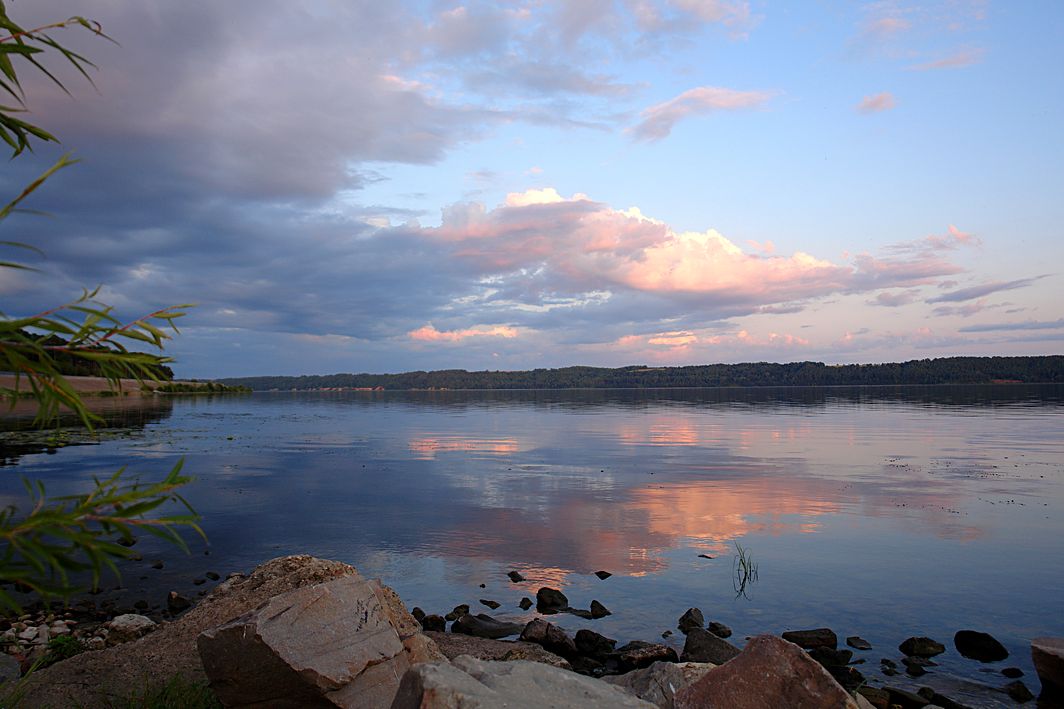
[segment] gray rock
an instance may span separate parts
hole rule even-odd
[[[582,629],[577,631],[574,639],[576,650],[581,654],[586,656],[597,657],[608,655],[613,651],[617,641],[606,637],[593,631],[586,629]]]
[[[537,644],[551,652],[567,658],[573,657],[578,653],[574,640],[567,635],[563,629],[542,619],[537,618],[529,622],[521,632],[520,640]]]
[[[511,623],[498,620],[486,614],[480,614],[474,615],[466,614],[459,617],[451,626],[451,632],[465,634],[483,638],[496,639],[518,634],[522,632],[524,626],[519,623]]]
[[[426,632],[427,636],[434,641],[441,652],[448,658],[453,659],[461,655],[468,655],[477,659],[497,661],[526,660],[550,665],[568,670],[572,669],[569,661],[546,650],[537,644],[521,641],[488,639],[465,635],[439,632]]]
[[[613,656],[623,673],[650,666],[656,662],[678,662],[679,659],[674,649],[666,645],[641,642],[631,642],[615,651]]]
[[[18,680],[21,675],[21,667],[19,661],[9,654],[4,653],[0,653],[0,684],[14,680]]]
[[[563,609],[568,608],[569,604],[567,597],[559,590],[547,587],[542,587],[537,591],[536,598],[537,609],[541,611],[552,611],[556,612]]]
[[[656,662],[648,667],[620,675],[602,677],[603,681],[622,688],[637,697],[650,702],[662,709],[673,709],[675,693],[692,683],[717,666],[710,663],[686,663]]]
[[[692,628],[703,628],[705,623],[703,614],[699,608],[689,608],[678,620],[677,628],[686,635]]]
[[[1056,700],[1064,700],[1064,638],[1058,637],[1039,637],[1031,640],[1031,650],[1033,663],[1042,685],[1041,698]]]
[[[603,604],[596,600],[592,600],[590,606],[590,614],[593,619],[599,619],[612,614]]]
[[[837,636],[830,628],[819,628],[818,629],[787,631],[782,634],[782,638],[805,649],[811,649],[817,647],[828,647],[833,648],[837,647]]]
[[[899,650],[904,654],[908,656],[929,657],[943,653],[945,649],[944,645],[928,637],[918,636],[920,637],[911,637],[902,642],[899,646]]]
[[[438,661],[444,657],[427,637],[393,592],[378,581],[349,576],[317,585],[304,587],[273,597],[253,611],[201,634],[196,643],[212,689],[220,701],[228,707],[329,707],[389,706],[402,676],[412,663]]]
[[[846,638],[846,644],[851,647],[858,650],[868,650],[872,649],[871,644],[866,640],[858,636],[850,636]]]
[[[460,655],[452,664],[436,663],[416,665],[406,672],[390,709],[495,709],[536,706],[558,709],[652,709],[655,705],[632,696],[626,692],[601,681],[546,665],[524,661],[487,662]]]
[[[740,654],[741,650],[729,642],[701,628],[693,628],[688,633],[680,660],[684,662],[694,662],[711,663],[717,665],[723,664]]]
[[[732,630],[727,626],[721,623],[715,621],[711,621],[706,628],[715,635],[721,638],[729,638],[732,634]]]
[[[138,639],[156,628],[156,623],[143,615],[133,614],[123,614],[116,617],[103,626],[108,630],[106,641],[109,646],[132,641]]]

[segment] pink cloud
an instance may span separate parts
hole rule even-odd
[[[717,112],[753,109],[765,105],[774,95],[766,91],[741,91],[724,88],[703,86],[691,89],[667,101],[648,107],[641,112],[641,120],[631,131],[635,138],[642,141],[655,141],[667,137],[676,123],[685,118]]]
[[[938,60],[909,67],[911,70],[922,71],[964,68],[980,62],[985,54],[985,49],[981,48],[962,49],[951,55]]]
[[[866,301],[870,305],[889,307],[898,307],[915,302],[919,296],[919,292],[912,290],[898,292],[884,292],[880,293],[872,300]]]
[[[892,94],[888,92],[881,93],[864,97],[862,101],[857,105],[856,110],[861,113],[867,114],[881,112],[893,109],[895,106],[895,100]]]
[[[505,326],[480,326],[471,328],[449,331],[439,331],[432,324],[428,324],[408,333],[409,338],[417,341],[432,342],[460,342],[468,338],[489,337],[512,339],[519,335],[517,328]]]
[[[880,17],[866,23],[863,34],[868,37],[878,39],[887,38],[909,30],[912,26],[911,22],[903,18],[897,17]]]

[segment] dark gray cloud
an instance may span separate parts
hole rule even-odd
[[[959,332],[984,332],[1007,331],[1024,331],[1064,329],[1064,318],[1053,321],[1028,321],[1013,323],[996,323],[973,325],[960,328]]]

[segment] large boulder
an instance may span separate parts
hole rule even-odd
[[[907,656],[925,657],[931,657],[945,652],[945,646],[942,644],[928,637],[922,636],[909,637],[899,645],[899,650]]]
[[[249,576],[236,576],[219,584],[204,598],[175,621],[163,624],[137,642],[120,644],[103,650],[84,653],[33,673],[25,683],[24,705],[36,707],[107,707],[129,696],[132,687],[142,690],[163,684],[176,676],[187,682],[203,682],[206,678],[196,647],[196,639],[201,632],[252,610],[273,596],[304,586],[316,584],[340,577],[358,575],[354,567],[341,562],[316,558],[308,555],[278,557],[261,565]]]
[[[837,648],[837,636],[830,628],[819,628],[818,629],[787,631],[782,634],[783,639],[799,646],[805,649],[811,649],[819,647],[824,647]]]
[[[540,645],[548,651],[566,658],[572,658],[578,653],[574,640],[560,627],[541,619],[536,618],[529,622],[524,628],[520,636],[520,640]]]
[[[542,587],[537,591],[536,598],[537,609],[541,612],[555,613],[568,608],[569,604],[567,597],[559,590],[548,587]]]
[[[351,576],[277,595],[256,609],[222,625],[203,632],[198,639],[198,650],[215,695],[228,707],[356,707],[387,706],[398,688],[401,677],[412,664],[445,659],[393,592],[378,581]]]
[[[491,639],[497,639],[521,633],[526,625],[519,623],[512,623],[498,620],[486,614],[466,614],[458,617],[452,625],[450,632]]]
[[[688,631],[683,651],[680,657],[681,662],[689,662],[712,663],[716,665],[721,665],[740,654],[740,649],[731,643],[702,628],[693,628]]]
[[[405,674],[390,709],[501,709],[505,707],[541,706],[556,709],[654,709],[655,705],[642,700],[604,682],[543,664],[525,661],[487,662],[461,655],[451,663],[428,663],[415,665]]]
[[[121,614],[110,621],[103,626],[107,631],[106,641],[107,645],[115,645],[139,639],[156,628],[157,624],[145,616],[137,614]]]
[[[857,703],[826,671],[795,644],[770,635],[761,635],[750,640],[741,654],[729,662],[706,673],[702,678],[676,693],[674,704],[677,709],[760,709],[764,707],[788,707],[792,709],[857,709]]]
[[[716,666],[710,663],[702,663],[688,662],[684,663],[656,662],[648,667],[632,671],[622,675],[606,676],[601,680],[624,689],[635,696],[650,702],[663,709],[673,709],[675,693],[694,682]]]
[[[1064,702],[1064,638],[1058,637],[1039,637],[1031,641],[1032,660],[1042,685],[1041,698]]]

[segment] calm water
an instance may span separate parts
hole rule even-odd
[[[1031,636],[1064,634],[1064,386],[636,391],[259,394],[238,398],[168,400],[120,420],[99,445],[72,446],[49,453],[31,447],[6,448],[0,503],[20,502],[19,473],[44,479],[54,494],[82,488],[90,476],[121,468],[149,477],[161,475],[181,457],[198,480],[188,493],[210,538],[210,557],[197,542],[191,558],[146,539],[137,545],[146,558],[123,572],[128,597],[158,601],[166,590],[199,591],[190,580],[208,571],[247,570],[271,556],[305,552],[346,561],[393,586],[408,604],[441,614],[460,602],[501,601],[498,618],[529,619],[515,604],[544,584],[562,588],[575,608],[599,599],[614,615],[593,622],[566,615],[552,618],[571,631],[586,626],[619,640],[659,638],[690,605],[733,628],[740,646],[745,635],[827,625],[842,637],[858,633],[874,644],[864,674],[879,680],[878,658],[898,657],[897,644],[910,634],[928,634],[951,647],[935,674],[956,674],[1000,686],[1005,681],[952,651],[952,634],[961,627],[989,631],[1007,646],[1013,657],[988,669],[1018,664],[1036,689],[1027,646]],[[736,542],[758,563],[758,578],[737,598],[732,570]],[[518,569],[529,581],[513,585],[504,574]],[[162,572],[148,568],[157,557],[167,560]],[[603,582],[592,574],[599,568],[615,574]]]

